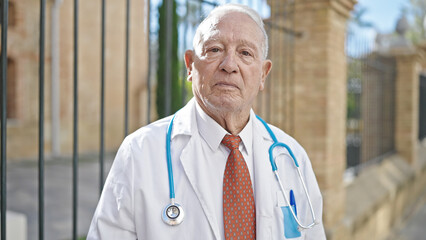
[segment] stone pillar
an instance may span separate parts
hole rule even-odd
[[[392,54],[396,57],[397,66],[396,87],[395,133],[395,149],[408,163],[413,164],[416,162],[418,153],[417,149],[418,145],[419,113],[419,85],[420,63],[420,57],[418,53],[412,50]]]
[[[329,239],[342,239],[338,229],[334,229],[343,218],[345,210],[345,188],[343,182],[343,175],[346,165],[346,101],[347,95],[346,78],[346,70],[347,66],[345,52],[346,22],[355,3],[355,0],[297,0],[294,7],[294,21],[295,31],[303,33],[301,37],[294,41],[294,109],[293,120],[294,124],[293,135],[305,148],[312,162],[324,199],[324,210],[323,221]]]

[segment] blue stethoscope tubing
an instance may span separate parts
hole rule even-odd
[[[288,152],[293,160],[303,187],[306,197],[308,201],[312,218],[312,223],[307,225],[303,225],[298,218],[296,214],[291,207],[289,208],[296,222],[297,222],[299,231],[305,229],[309,229],[319,223],[316,219],[311,200],[307,190],[306,186],[299,168],[299,164],[297,160],[289,146],[283,143],[278,141],[275,135],[271,129],[268,125],[263,119],[256,115],[256,117],[264,126],[268,132],[272,139],[274,143],[270,146],[269,151],[269,158],[271,165],[273,171],[279,184],[281,191],[286,202],[289,207],[290,203],[286,195],[280,178],[278,172],[277,166],[274,159],[273,154],[273,150],[277,147],[284,147]],[[163,212],[163,220],[167,223],[171,225],[176,225],[180,223],[183,219],[178,223],[174,222],[170,223],[170,219],[167,219],[167,214],[165,214],[166,210],[172,206],[178,206],[180,210],[184,211],[181,206],[175,202],[175,196],[173,175],[173,171],[171,157],[171,150],[170,146],[171,142],[171,134],[173,126],[173,122],[175,117],[175,114],[171,120],[167,129],[166,138],[166,153],[168,173],[169,182],[169,186],[170,204],[167,205]]]
[[[175,202],[174,182],[173,177],[173,172],[171,158],[171,150],[170,146],[171,140],[171,134],[173,125],[174,115],[168,127],[166,135],[166,145],[168,174],[169,180],[170,202],[164,209],[162,212],[162,220],[167,224],[171,226],[179,225],[183,221],[185,213],[182,206]]]
[[[169,185],[169,191],[170,199],[174,201],[175,197],[174,186],[173,171],[172,167],[171,154],[171,146],[170,148],[171,140],[171,135],[173,124],[173,120],[174,122],[175,115],[173,115],[172,119],[169,124],[166,135],[166,145],[167,165],[168,169]]]
[[[302,224],[296,214],[292,207],[289,208],[294,218],[298,225],[298,230],[300,231],[304,229],[310,229],[319,223],[316,219],[311,200],[301,173],[299,168],[299,164],[290,147],[286,144],[278,141],[275,135],[271,129],[268,125],[263,119],[256,115],[256,118],[263,124],[265,128],[268,132],[274,143],[270,147],[268,151],[269,153],[269,157],[272,169],[277,180],[279,184],[281,192],[288,206],[290,206],[290,203],[285,193],[285,191],[278,173],[278,169],[275,161],[273,155],[273,150],[277,147],[284,147],[288,152],[291,157],[292,158],[296,168],[305,193],[306,198],[307,198],[310,209],[312,220],[311,224],[306,225]]]

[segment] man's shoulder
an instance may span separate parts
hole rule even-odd
[[[299,144],[291,135],[290,135],[286,132],[280,128],[274,125],[268,123],[268,124],[276,136],[279,142],[280,141],[290,141],[292,143],[300,145]]]
[[[125,141],[134,145],[142,146],[147,143],[159,144],[165,144],[165,140],[167,132],[167,129],[173,117],[175,116],[175,119],[173,123],[173,131],[171,134],[172,140],[174,135],[183,133],[186,134],[191,132],[193,127],[194,117],[193,115],[195,107],[195,100],[191,99],[184,107],[179,110],[174,114],[164,118],[158,120],[140,128],[128,136],[127,136]],[[148,144],[148,146],[154,146],[149,144]]]
[[[305,149],[302,146],[296,139],[283,130],[276,126],[269,123],[267,123],[270,128],[276,137],[278,141],[284,143],[290,147],[294,152],[297,152],[307,156]],[[266,135],[272,142],[272,138],[269,134],[265,127],[260,122],[259,126],[262,125],[261,127],[264,135]]]
[[[138,145],[142,145],[142,142],[147,140],[152,141],[156,141],[161,139],[159,138],[165,139],[167,128],[172,118],[172,116],[168,116],[168,117],[163,118],[149,124],[141,127],[129,135],[125,138],[124,142],[130,143]]]

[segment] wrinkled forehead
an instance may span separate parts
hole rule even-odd
[[[194,39],[194,44],[199,45],[200,45],[215,35],[219,34],[219,31],[218,26],[223,16],[217,16],[217,15],[207,19],[201,23],[197,30],[198,34],[195,35],[198,36],[198,39]]]
[[[241,14],[247,17],[248,21],[247,23],[250,23],[254,29],[258,30],[258,34],[262,34],[260,27],[256,23],[248,14],[242,12],[236,11],[229,11],[222,13],[214,14],[213,16],[209,16],[201,23],[197,29],[196,33],[193,40],[193,44],[194,50],[198,51],[199,47],[203,45],[207,40],[211,39],[220,34],[219,24],[223,21],[232,21],[232,15],[237,14]]]

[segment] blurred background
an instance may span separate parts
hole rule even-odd
[[[426,0],[228,0],[110,0],[88,1],[68,0],[1,0],[1,7],[1,185],[1,239],[85,239],[98,199],[116,151],[126,135],[151,122],[174,113],[192,98],[191,84],[186,81],[186,71],[183,60],[184,50],[192,48],[192,38],[199,23],[215,6],[229,2],[249,5],[262,15],[269,38],[269,57],[273,62],[273,69],[253,108],[257,114],[296,138],[304,147],[309,155],[324,198],[324,223],[328,239],[424,239],[426,212]]]

